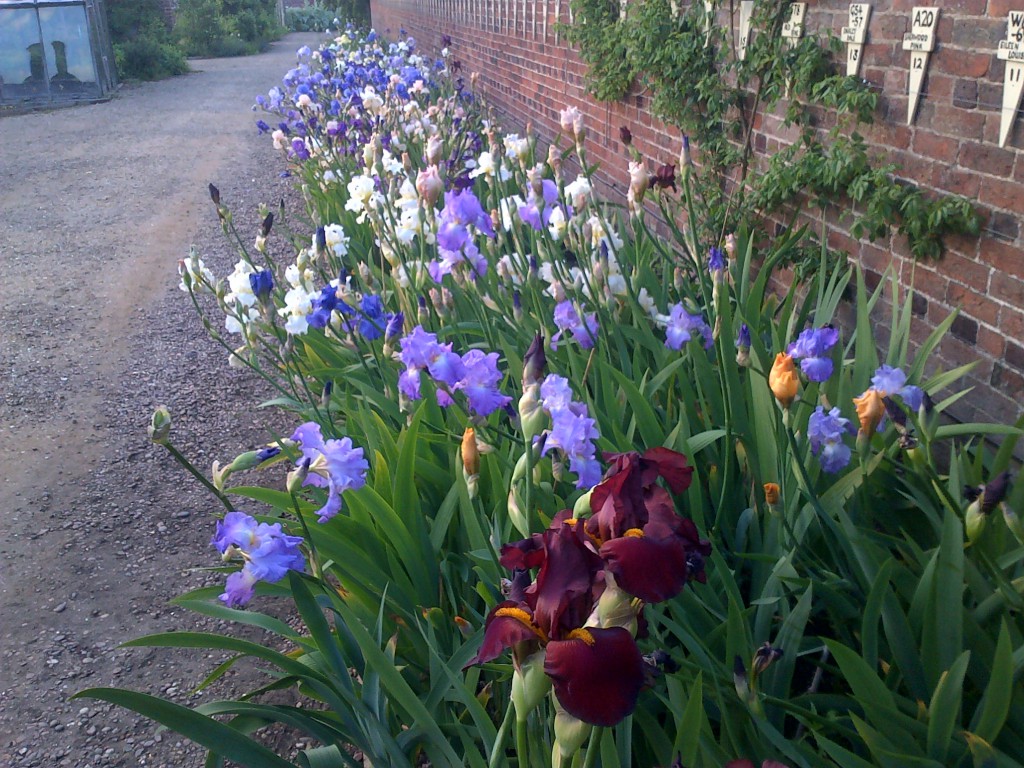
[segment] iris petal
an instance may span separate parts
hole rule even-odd
[[[543,634],[533,621],[528,609],[521,604],[513,601],[506,601],[496,605],[487,618],[483,640],[478,653],[465,665],[464,669],[476,664],[488,662],[498,657],[505,650],[521,642],[543,639]]]
[[[619,585],[624,591],[649,603],[656,603],[670,599],[681,592],[687,581],[687,546],[682,538],[670,533],[668,536],[655,538],[650,536],[628,536],[605,542],[600,549],[600,554]]]
[[[546,647],[545,671],[552,680],[556,696],[565,710],[578,719],[599,726],[613,726],[633,711],[644,680],[642,656],[631,634],[625,628],[575,630],[567,640],[550,642]]]

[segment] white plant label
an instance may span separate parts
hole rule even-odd
[[[705,35],[705,48],[710,44],[710,40],[715,11],[714,3],[713,0],[704,0],[703,4],[705,13],[704,17]]]
[[[1006,61],[1001,114],[999,146],[1004,147],[1014,124],[1024,92],[1024,11],[1010,11],[1008,16],[1007,35],[1005,40],[1000,41],[997,52],[998,59]]]
[[[869,3],[852,3],[849,7],[848,25],[841,28],[840,39],[847,44],[847,64],[846,75],[856,77],[859,73],[872,7]]]
[[[909,79],[907,125],[912,124],[917,109],[930,55],[934,49],[936,28],[938,23],[939,9],[935,7],[915,7],[912,12],[911,21],[911,31],[903,36],[902,49],[911,52]]]
[[[742,0],[740,3],[739,28],[739,39],[737,47],[737,55],[739,60],[745,60],[747,47],[749,42],[751,31],[751,19],[753,14],[754,4],[753,0]]]
[[[799,39],[803,36],[804,28],[804,21],[806,14],[807,6],[807,2],[795,2],[790,5],[790,13],[788,18],[783,24],[781,31],[781,36],[786,40],[788,47],[794,47]]]

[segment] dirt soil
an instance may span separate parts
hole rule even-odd
[[[270,393],[252,374],[228,368],[225,351],[208,338],[177,280],[176,265],[194,243],[215,274],[227,275],[238,255],[221,232],[206,184],[216,183],[246,238],[256,235],[259,202],[275,206],[285,197],[297,215],[300,205],[290,179],[279,178],[285,164],[266,136],[257,136],[250,105],[294,64],[297,47],[315,43],[317,36],[292,34],[255,58],[192,61],[194,73],[167,81],[127,86],[109,103],[0,118],[0,520],[0,767],[202,766],[203,750],[133,714],[94,700],[69,700],[70,694],[87,687],[112,685],[157,694],[189,705],[221,697],[257,678],[258,671],[242,669],[201,694],[189,694],[222,657],[201,652],[118,648],[120,643],[147,633],[183,629],[217,631],[219,624],[168,605],[172,596],[222,578],[206,569],[219,562],[210,542],[217,503],[146,437],[152,408],[165,403],[172,411],[174,442],[202,468],[261,444],[269,434],[292,428],[286,416],[254,407]],[[272,236],[271,245],[283,258],[289,247]]]

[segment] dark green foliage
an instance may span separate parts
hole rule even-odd
[[[836,38],[806,36],[790,47],[779,33],[790,3],[779,0],[765,0],[755,5],[754,34],[742,62],[734,51],[735,29],[714,24],[707,28],[703,3],[693,3],[676,17],[667,0],[636,0],[621,18],[619,3],[612,0],[572,0],[576,23],[564,30],[588,67],[588,90],[601,101],[620,100],[636,85],[650,96],[652,114],[691,137],[699,150],[703,223],[709,237],[745,224],[753,227],[808,203],[820,208],[841,206],[854,235],[874,240],[895,231],[907,238],[914,257],[939,258],[946,234],[977,234],[982,219],[967,199],[955,196],[927,196],[917,186],[898,177],[899,168],[871,154],[855,127],[873,122],[878,96],[859,80],[835,73],[834,61],[841,48]],[[763,173],[756,166],[752,139],[755,122],[781,107],[785,125],[799,128],[799,138],[788,148],[775,154]]]
[[[188,55],[207,57],[249,55],[262,50],[268,42],[278,38],[284,31],[277,22],[274,0],[180,0],[173,34]]]
[[[299,32],[323,32],[328,29],[335,30],[349,22],[361,27],[369,26],[370,18],[368,0],[344,0],[328,3],[317,0],[307,1],[303,8],[286,8],[286,24],[289,30]]]
[[[166,21],[156,0],[107,0],[108,22],[113,45],[118,76],[121,80],[135,79],[154,80],[185,73],[189,70],[183,51],[173,44]]]

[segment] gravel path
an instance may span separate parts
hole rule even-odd
[[[275,206],[283,197],[297,213],[296,193],[267,137],[257,137],[249,106],[294,64],[294,51],[317,36],[292,34],[256,58],[194,61],[192,75],[124,88],[111,103],[0,118],[0,266],[0,728],[0,766],[176,766],[202,766],[202,751],[126,711],[89,700],[68,701],[69,694],[86,687],[112,685],[161,694],[189,704],[214,698],[258,675],[244,668],[196,697],[188,693],[221,657],[194,652],[118,649],[120,643],[153,631],[218,628],[215,623],[167,605],[172,596],[222,577],[201,569],[217,564],[210,542],[215,501],[146,438],[146,426],[154,405],[167,404],[174,416],[174,442],[202,468],[248,449],[291,423],[279,414],[253,408],[269,394],[252,375],[227,368],[225,352],[208,338],[177,282],[176,265],[193,243],[218,275],[226,274],[237,256],[221,233],[206,187],[215,182],[246,238],[257,231],[259,202]],[[288,246],[272,237],[270,246],[283,256]]]

